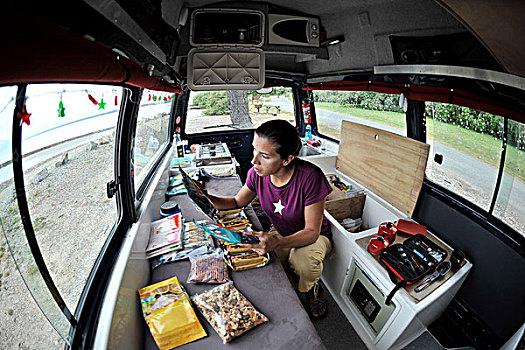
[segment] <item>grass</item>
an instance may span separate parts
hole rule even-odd
[[[38,273],[39,271],[38,267],[36,265],[32,265],[27,268],[27,273],[30,275],[34,275]]]
[[[45,217],[38,217],[34,220],[33,225],[33,227],[34,231],[38,231],[46,227],[47,226],[46,219]]]
[[[500,166],[500,160],[502,141],[490,135],[481,133],[463,128],[458,125],[445,123],[428,118],[427,121],[427,139],[439,141],[441,143],[477,158],[497,168]],[[333,103],[319,103],[317,108],[335,111],[356,117],[374,121],[395,127],[401,129],[405,129],[405,113],[377,111],[363,109],[346,106],[345,107],[337,106]],[[525,152],[513,146],[508,145],[505,166],[505,172],[525,182]],[[340,134],[340,130],[334,129],[321,124],[320,127],[324,133],[338,139]]]

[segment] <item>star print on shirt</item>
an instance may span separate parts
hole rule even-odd
[[[279,199],[280,200],[276,203],[273,203],[273,204],[275,207],[274,213],[278,213],[277,212],[282,216],[282,211],[285,207],[284,205],[283,207],[281,200]]]

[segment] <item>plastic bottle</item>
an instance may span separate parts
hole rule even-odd
[[[306,125],[305,136],[305,140],[306,142],[310,140],[312,140],[313,136],[312,138],[312,134],[311,125],[309,124]]]
[[[177,157],[181,158],[185,156],[187,145],[187,140],[182,141],[180,137],[179,131],[178,133],[176,130],[174,137],[174,143],[176,147]]]

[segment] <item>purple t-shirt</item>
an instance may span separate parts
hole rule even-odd
[[[316,203],[326,197],[333,190],[325,177],[321,169],[312,163],[300,159],[296,159],[294,172],[289,182],[280,188],[271,183],[270,176],[261,177],[252,168],[248,171],[246,185],[251,191],[257,193],[261,206],[273,225],[282,236],[287,236],[304,229],[305,225],[304,214],[306,206]],[[330,237],[330,233],[329,224],[327,218],[323,216],[323,223],[321,229],[321,234]]]

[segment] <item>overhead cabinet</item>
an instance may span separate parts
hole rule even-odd
[[[191,24],[190,43],[193,47],[189,52],[187,69],[188,77],[188,86],[193,90],[215,90],[234,89],[255,90],[264,87],[265,61],[264,53],[260,48],[264,43],[264,15],[261,11],[251,10],[219,9],[201,9],[193,12]]]

